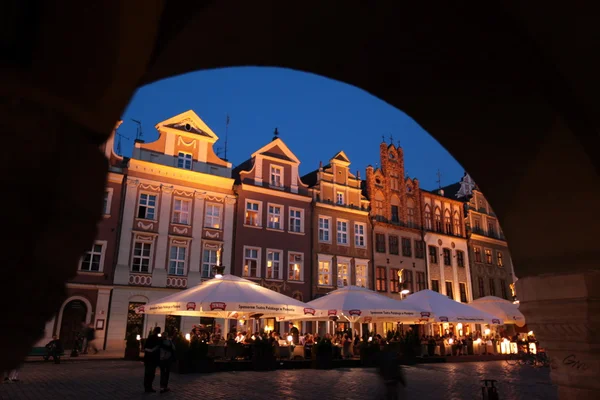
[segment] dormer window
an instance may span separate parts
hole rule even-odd
[[[192,168],[192,155],[188,153],[180,152],[178,154],[178,168],[182,168],[184,169],[191,170]]]
[[[344,193],[342,192],[337,192],[336,198],[336,202],[338,205],[342,205],[345,204],[344,201]]]
[[[270,171],[270,185],[276,187],[283,187],[283,168],[279,166],[271,166]]]

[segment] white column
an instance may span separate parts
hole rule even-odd
[[[96,320],[104,320],[103,330],[96,330],[96,346],[100,347],[104,347],[104,339],[106,335],[106,324],[108,317],[109,304],[110,300],[110,295],[111,289],[106,288],[98,289],[95,313],[93,322],[95,328],[97,325]]]
[[[202,235],[204,214],[205,196],[204,194],[196,193],[194,202],[192,226],[192,236],[193,238],[190,247],[188,278],[188,287],[194,286],[200,283],[201,280],[200,267],[202,260]]]
[[[230,274],[232,270],[231,261],[232,263],[233,241],[234,219],[235,214],[236,198],[232,196],[228,196],[225,198],[223,232],[223,242],[224,240],[223,249],[224,249],[222,263],[225,267],[224,274]]]
[[[452,253],[451,255],[451,259],[453,274],[453,284],[454,290],[453,288],[454,296],[454,300],[456,300],[458,294],[458,299],[460,302],[460,287],[458,277],[458,268],[456,264],[456,262],[452,262]]]
[[[155,246],[156,246],[154,262],[152,267],[153,271],[152,282],[152,286],[166,287],[167,270],[166,269],[166,258],[168,253],[169,241],[168,235],[169,231],[171,205],[172,197],[172,190],[170,189],[163,188],[161,193],[160,212],[158,222],[158,236],[155,240]]]
[[[126,192],[121,227],[121,234],[117,259],[117,264],[115,270],[114,283],[120,285],[128,285],[129,281],[130,261],[129,259],[132,242],[132,236],[131,232],[136,212],[137,194],[137,190],[138,182],[128,179],[127,184],[125,187]]]

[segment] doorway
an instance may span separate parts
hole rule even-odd
[[[77,336],[82,330],[83,325],[86,321],[86,316],[88,311],[85,303],[80,300],[73,300],[66,304],[63,311],[59,337],[65,349],[74,349],[77,337]]]

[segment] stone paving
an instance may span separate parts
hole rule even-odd
[[[381,392],[379,379],[374,369],[342,369],[325,371],[311,370],[281,370],[269,372],[227,372],[207,375],[197,374],[182,375],[172,374],[170,385],[173,391],[166,394],[144,394],[142,388],[143,366],[140,362],[120,361],[73,361],[57,365],[50,363],[26,363],[21,371],[20,382],[0,385],[0,399],[32,400],[131,399],[150,399],[160,397],[175,399],[207,398],[211,399],[337,399],[377,399]],[[557,389],[550,383],[549,369],[538,369],[527,366],[509,366],[503,361],[488,362],[426,364],[404,367],[409,386],[405,389],[403,398],[423,400],[444,400],[481,399],[480,379],[489,378],[498,380],[500,399],[513,400],[557,400]],[[154,387],[158,388],[158,371]]]

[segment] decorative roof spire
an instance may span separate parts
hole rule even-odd
[[[272,140],[275,140],[279,138],[279,134],[277,126],[274,131],[274,136]]]

